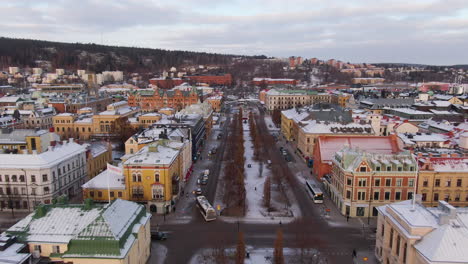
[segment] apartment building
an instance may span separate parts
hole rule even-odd
[[[52,145],[58,141],[60,141],[60,137],[55,133],[47,131],[49,130],[25,129],[20,129],[4,128],[0,130],[0,153],[9,154],[26,154],[41,153],[48,150],[48,147]]]
[[[425,206],[437,206],[439,200],[443,200],[454,206],[468,206],[468,158],[460,157],[456,154],[449,158],[448,154],[442,154],[446,157],[423,157],[420,153],[418,158],[419,172],[418,189],[417,193],[421,195],[422,204]]]
[[[80,192],[80,187],[86,179],[87,175],[86,153],[88,144],[81,145],[76,143],[71,139],[68,141],[64,141],[54,146],[49,146],[47,151],[40,153],[33,151],[33,154],[0,154],[0,189],[0,206],[3,208],[9,208],[31,210],[41,203],[50,204],[57,197],[64,194],[71,197]]]
[[[352,217],[370,217],[377,216],[377,211],[376,207],[387,204],[412,198],[415,192],[417,173],[416,162],[412,155],[408,152],[402,152],[395,154],[380,154],[370,153],[353,148],[345,147],[335,154],[332,160],[332,170],[331,177],[328,181],[331,198],[340,210],[341,214]]]
[[[189,105],[198,103],[199,97],[196,89],[194,87],[191,91],[171,90],[166,90],[158,89],[151,91],[146,90],[142,91],[137,91],[133,93],[128,96],[128,104],[133,107],[140,107],[143,112],[153,112],[157,111],[162,108],[167,107],[173,108],[179,110],[184,108]]]
[[[465,247],[468,243],[467,229],[468,223],[468,208],[457,208],[444,201],[438,201],[438,207],[424,207],[417,198],[415,202],[410,200],[390,204],[378,207],[378,212],[376,238],[375,255],[380,263],[389,264],[425,264],[448,263],[467,263],[468,257],[468,252]]]
[[[94,263],[125,264],[129,263],[142,264],[147,263],[151,252],[150,214],[146,211],[145,207],[136,203],[119,199],[113,201],[108,205],[97,205],[88,200],[85,204],[77,205],[70,205],[60,198],[57,203],[39,206],[35,211],[18,222],[7,230],[6,234],[18,237],[17,241],[26,245],[33,257],[33,262],[46,262],[83,264]]]

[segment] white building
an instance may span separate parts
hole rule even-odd
[[[17,73],[18,71],[19,73],[19,67],[9,67],[9,74],[13,75]]]
[[[56,69],[56,73],[59,77],[60,76],[65,74],[65,70],[63,69]]]
[[[42,68],[33,68],[32,71],[33,74],[41,75],[43,72]]]
[[[439,207],[424,207],[419,201],[413,204],[412,201],[404,201],[378,207],[378,215],[375,254],[380,263],[405,264],[442,264],[468,263],[468,253],[467,249],[468,241],[468,208],[456,208],[444,201],[439,201]]]
[[[57,145],[49,147],[48,151],[38,154],[35,152],[32,154],[0,154],[0,207],[31,210],[36,205],[43,203],[48,204],[52,203],[52,199],[64,194],[72,196],[80,191],[80,186],[84,183],[87,174],[86,153],[87,144],[81,145],[70,140]]]

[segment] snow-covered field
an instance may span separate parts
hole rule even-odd
[[[274,263],[273,254],[274,251],[273,248],[255,248],[247,246],[246,251],[248,252],[249,256],[245,258],[245,264],[269,264]],[[216,262],[213,256],[213,251],[210,249],[203,249],[193,256],[189,263],[192,264],[215,264]],[[300,256],[300,250],[292,248],[284,248],[283,251],[284,259],[284,263],[301,263]],[[326,263],[326,260],[318,260],[319,256],[317,255],[317,251],[313,249],[308,249],[305,253],[303,257],[302,263],[314,263],[319,264]],[[226,248],[225,253],[228,260],[227,263],[235,263],[234,259],[235,255],[235,249],[231,248]]]

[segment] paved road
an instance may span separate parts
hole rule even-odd
[[[260,248],[265,247],[273,247],[277,229],[281,227],[284,233],[284,247],[298,247],[297,230],[301,233],[310,235],[314,247],[327,257],[329,263],[353,263],[351,255],[353,249],[371,253],[374,242],[367,231],[360,228],[361,223],[353,219],[349,224],[335,212],[335,217],[340,218],[337,225],[329,225],[323,214],[323,207],[312,203],[302,183],[296,177],[292,177],[291,187],[294,191],[295,199],[301,211],[304,223],[300,225],[294,223],[288,224],[262,224],[228,223],[221,221],[205,222],[195,207],[191,206],[192,221],[188,224],[163,224],[160,229],[170,232],[170,238],[162,243],[168,248],[168,256],[165,263],[187,263],[199,249],[213,247],[222,244],[229,246],[235,245],[238,230],[243,231],[247,245]],[[272,160],[273,164],[285,163],[284,159],[278,149],[279,145],[275,144],[265,145],[265,156]],[[224,148],[228,125],[227,121],[223,131],[224,136],[220,143],[220,151],[211,169],[214,175],[220,172],[222,155]],[[308,169],[296,158],[296,163],[289,166],[287,172],[294,175],[299,171],[308,172]],[[261,131],[266,131],[262,134],[265,138],[271,136],[265,123],[263,112],[259,110],[260,114],[256,120]],[[213,201],[216,190],[216,184],[212,180],[212,185],[208,185],[205,191],[208,198]]]

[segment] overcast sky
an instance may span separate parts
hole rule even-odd
[[[468,0],[235,0],[27,0],[2,1],[0,21],[2,26],[1,35],[6,37],[29,38],[68,42],[99,43],[103,44],[253,55],[260,54],[279,57],[298,56],[326,59],[334,58],[351,62],[399,62],[437,64],[468,64]]]

